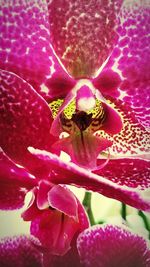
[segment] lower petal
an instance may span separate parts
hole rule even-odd
[[[81,233],[77,241],[77,245],[79,253],[82,266],[89,267],[106,267],[110,266],[110,262],[112,267],[120,266],[125,267],[148,267],[150,263],[150,250],[148,249],[148,245],[145,240],[141,237],[131,232],[126,228],[121,228],[117,226],[107,225],[106,226],[100,227],[98,226],[90,228]]]
[[[1,239],[0,242],[0,266],[11,267],[17,266],[20,267],[34,266],[38,267],[42,267],[42,256],[38,250],[37,248],[38,246],[38,242],[33,237],[23,236],[17,236],[19,237],[5,238]]]

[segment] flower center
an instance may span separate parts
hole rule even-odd
[[[98,155],[101,151],[106,149],[110,145],[106,144],[104,138],[98,138],[94,133],[99,130],[102,126],[104,121],[105,121],[106,115],[102,102],[99,100],[95,100],[95,107],[87,112],[78,110],[76,107],[75,101],[73,101],[62,111],[60,115],[59,120],[61,127],[61,131],[69,134],[69,137],[63,138],[59,140],[59,141],[55,143],[55,148],[63,151],[69,154],[71,158],[71,160],[80,166],[84,167],[90,170],[96,169],[97,163],[97,159]],[[51,109],[53,109],[53,115],[55,113],[57,116],[56,107],[58,102],[54,101],[56,102],[51,103]],[[59,99],[59,104],[62,103]]]

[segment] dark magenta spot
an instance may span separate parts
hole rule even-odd
[[[105,93],[112,91],[117,90],[117,89],[119,86],[121,82],[121,78],[120,78],[119,74],[109,69],[108,69],[104,71],[98,76],[98,77],[93,80],[93,83],[95,87],[101,91],[105,91]]]

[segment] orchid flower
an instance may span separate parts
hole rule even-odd
[[[1,200],[0,204],[2,209],[13,209],[22,206],[26,192],[32,190],[33,198],[28,213],[31,209],[31,217],[24,213],[23,218],[34,220],[34,213],[40,213],[38,224],[46,223],[45,214],[57,220],[60,215],[64,219],[64,214],[69,217],[69,225],[73,218],[73,223],[79,231],[88,225],[86,216],[82,208],[84,223],[80,218],[76,226],[77,211],[81,206],[72,194],[68,192],[61,184],[71,184],[98,192],[108,197],[116,199],[142,210],[150,210],[149,189],[148,132],[148,47],[149,7],[146,0],[140,1],[91,1],[83,4],[79,1],[44,1],[7,1],[1,0],[0,15],[0,32],[2,37],[0,55],[0,92],[1,96],[0,103],[1,116],[0,121],[0,144],[3,150],[1,154]],[[66,192],[66,196],[71,195],[70,200],[74,208],[73,212],[64,210],[65,204],[60,207],[58,194],[61,190]],[[43,233],[39,225],[39,232],[33,227],[31,231],[45,246],[46,227]],[[64,151],[70,154],[71,162],[64,162],[60,156],[60,151]],[[56,193],[55,201],[57,205],[51,202],[51,192]],[[44,207],[39,206],[38,194],[41,194]],[[53,208],[59,212],[58,217],[54,214]],[[75,233],[68,234],[71,240]],[[46,183],[43,194],[41,188]]]
[[[78,267],[106,267],[110,266],[114,267],[118,266],[129,267],[149,267],[150,261],[150,250],[146,241],[141,237],[133,233],[127,228],[121,228],[117,226],[107,225],[102,226],[104,227],[96,226],[86,230],[79,235],[77,241],[77,245],[78,251],[72,249],[66,254],[62,257],[59,257],[50,255],[43,258],[43,264],[42,261],[42,255],[38,249],[38,242],[31,237],[24,236],[11,238],[12,239],[4,238],[0,243],[0,262],[1,266],[12,267],[16,265],[20,267],[31,266],[37,266],[42,267],[44,262],[44,266],[49,267],[56,267],[60,266],[71,267],[69,266]]]
[[[37,6],[36,1],[14,3],[2,1],[1,10],[1,32],[3,39],[1,53],[1,109],[1,129],[0,134],[1,146],[5,153],[15,162],[23,166],[36,176],[45,177],[50,176],[51,183],[74,184],[119,200],[140,209],[149,210],[150,204],[148,197],[149,177],[148,169],[149,165],[148,157],[147,106],[146,102],[148,89],[147,78],[148,72],[146,63],[148,50],[147,45],[142,55],[141,41],[147,43],[148,19],[149,15],[147,1],[128,3],[128,1],[116,1],[111,4],[99,2],[95,8],[91,1],[87,6],[81,5],[78,1],[74,2],[66,1],[64,6],[61,0],[56,5],[52,0],[48,4],[44,1],[39,1]],[[53,105],[53,100],[61,98],[65,99],[54,120],[48,102],[55,111],[59,105]],[[69,150],[72,162],[64,163],[59,156],[59,149]],[[65,111],[71,101],[75,101],[75,111],[70,119],[66,118]],[[60,140],[58,135],[61,127],[63,132],[66,125],[71,138]],[[93,115],[82,109],[85,104],[84,97],[88,104],[92,102]],[[102,157],[111,145],[109,162]],[[105,66],[98,76],[97,72],[104,61]],[[141,92],[145,100],[140,102],[140,109],[138,100]],[[33,147],[40,150],[29,149],[34,155],[28,152],[28,147]],[[54,152],[55,148],[58,156],[42,150]],[[53,166],[56,175],[50,175]],[[92,29],[87,27],[87,23],[93,25]],[[74,126],[67,126],[68,120]],[[137,38],[131,38],[132,32]],[[132,76],[130,69],[135,70]],[[103,24],[106,28],[102,33]],[[78,32],[78,22],[81,28]],[[103,41],[98,37],[103,35]],[[101,158],[97,157],[101,151]],[[134,87],[136,93],[132,94]],[[135,25],[135,33],[132,25]],[[82,44],[86,44],[87,50]],[[118,43],[116,40],[119,34]],[[54,26],[58,26],[56,31]]]

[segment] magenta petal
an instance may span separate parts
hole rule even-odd
[[[51,254],[58,255],[62,255],[66,253],[69,249],[70,247],[70,243],[74,235],[78,228],[78,223],[73,220],[73,219],[69,218],[65,215],[57,211],[48,209],[50,210],[45,210],[39,217],[32,221],[31,226],[31,234],[32,234],[39,239],[42,245],[46,250],[47,252],[51,251]]]
[[[58,55],[64,64],[67,70],[75,77],[90,77],[94,75],[99,68],[109,55],[116,41],[116,34],[114,29],[115,27],[117,15],[119,11],[122,2],[121,0],[113,1],[90,1],[86,2],[76,1],[70,1],[67,0],[58,2],[52,1],[49,4],[49,18],[51,30],[51,40],[55,50]]]
[[[107,166],[106,166],[102,169],[94,172],[97,174],[103,176],[112,181],[117,183],[118,184],[124,186],[124,185],[129,187],[143,189],[143,190],[150,187],[150,161],[132,157],[134,158],[127,158],[113,159],[108,162]],[[102,165],[103,161],[102,160],[98,160],[98,164]]]
[[[23,187],[29,190],[30,189],[34,187],[37,183],[37,182],[34,177],[30,174],[22,167],[17,166],[4,152],[0,147],[0,183],[8,185],[8,186],[13,184],[14,186]]]
[[[11,1],[2,1],[0,9],[1,14],[0,21],[0,30],[2,38],[1,40],[0,63],[0,68],[15,73],[28,82],[46,99],[52,98],[62,92],[60,89],[62,84],[65,92],[72,88],[72,84],[68,76],[60,65],[56,57],[50,44],[50,36],[47,5],[46,1],[39,0],[38,3],[34,0],[30,0],[28,3],[23,0],[17,2]],[[55,79],[54,85],[52,84]]]
[[[0,144],[6,153],[18,163],[27,167],[34,168],[31,155],[27,152],[27,147],[32,145],[43,148],[49,147],[53,139],[49,134],[52,118],[50,110],[47,104],[33,89],[30,85],[20,78],[14,74],[6,71],[1,71],[1,81],[0,90],[1,94],[0,103],[1,108],[0,109],[1,114],[0,123]],[[37,162],[35,166],[37,169]]]
[[[78,238],[77,245],[79,253],[82,266],[89,267],[109,267],[107,266],[118,267],[120,266],[125,267],[150,267],[150,250],[148,249],[148,245],[145,240],[141,237],[131,232],[127,229],[121,228],[117,226],[106,225],[102,227],[96,226],[82,232]]]
[[[121,130],[123,126],[123,125],[120,115],[117,113],[118,112],[109,106],[105,104],[103,104],[104,110],[105,110],[106,118],[101,129],[105,131],[105,132],[109,134],[114,134],[112,135],[119,133]]]
[[[144,153],[149,153],[150,151],[150,137],[148,129],[145,129],[138,121],[135,114],[134,113],[132,108],[126,104],[125,105],[122,101],[112,98],[110,98],[110,100],[113,104],[115,110],[117,110],[122,120],[123,127],[122,128],[121,132],[113,136],[109,135],[109,139],[114,143],[110,149],[111,154],[117,156],[130,155]],[[113,122],[110,116],[107,121],[113,124]],[[104,134],[104,137],[108,138],[108,136]],[[110,130],[108,128],[108,134]],[[114,129],[115,127],[115,122],[114,124]]]
[[[45,209],[49,207],[48,198],[48,193],[52,187],[52,186],[49,182],[45,180],[41,180],[39,183],[39,188],[37,194],[37,207],[41,210]]]
[[[49,191],[48,196],[48,201],[50,206],[55,209],[60,211],[69,216],[75,218],[73,219],[78,220],[78,213],[77,215],[78,210],[77,209],[78,207],[76,199],[74,195],[68,188],[67,188],[59,185],[55,186]]]
[[[0,240],[0,266],[7,267],[15,267],[13,266],[22,267],[42,267],[42,256],[38,250],[38,248],[37,248],[39,244],[35,238],[26,236],[17,236],[19,237],[4,238]]]
[[[7,210],[11,210],[15,209],[20,208],[24,205],[24,199],[27,191],[31,189],[36,183],[35,179],[25,171],[26,170],[15,165],[15,163],[8,158],[2,150],[0,152],[0,209]]]
[[[150,62],[149,43],[150,21],[150,8],[149,1],[137,1],[124,1],[124,4],[120,13],[120,23],[117,30],[119,37],[118,43],[115,48],[106,67],[108,68],[110,67],[114,69],[119,75],[122,74],[122,83],[120,87],[115,90],[103,90],[104,95],[110,95],[118,98],[128,105],[132,107],[137,118],[140,123],[147,128],[150,124],[149,113],[148,109],[149,107],[149,89],[150,85],[149,80],[149,71],[150,67],[149,62]]]
[[[40,160],[44,161],[48,165],[54,168],[55,172],[59,175],[51,177],[51,182],[55,183],[68,184],[72,184],[78,186],[83,187],[89,190],[100,193],[108,197],[113,198],[132,206],[139,209],[146,210],[150,210],[150,199],[148,196],[148,189],[142,190],[138,188],[132,188],[129,183],[128,186],[122,186],[103,177],[90,172],[83,168],[82,168],[71,162],[67,163],[63,161],[57,156],[51,153],[45,152],[47,151],[42,151],[31,148],[30,151],[37,156]]]

